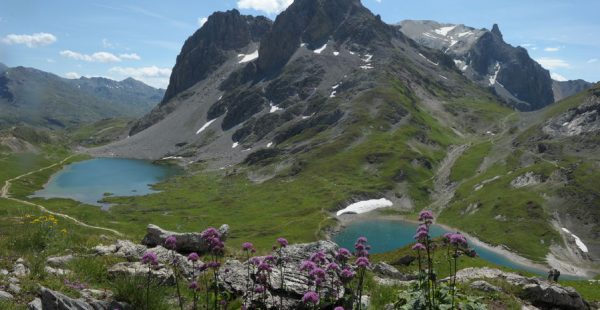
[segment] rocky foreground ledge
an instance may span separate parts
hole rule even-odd
[[[204,244],[190,234],[178,234],[177,248],[182,252],[172,252],[160,245],[172,232],[165,231],[154,225],[148,225],[148,232],[141,245],[124,239],[109,245],[98,245],[92,249],[93,255],[118,257],[126,260],[108,268],[109,276],[124,276],[148,275],[148,269],[140,265],[140,260],[149,250],[157,254],[158,264],[149,275],[164,285],[174,285],[175,276],[171,269],[166,267],[176,257],[178,271],[186,278],[191,278],[193,267],[183,254],[192,250],[201,252],[207,250]],[[489,268],[467,268],[457,272],[457,281],[468,285],[474,289],[490,293],[504,290],[492,284],[501,281],[508,284],[511,292],[519,292],[517,296],[521,301],[524,309],[566,309],[579,310],[598,309],[584,300],[574,289],[535,278],[529,278],[517,274]],[[274,269],[272,275],[273,285],[267,288],[266,307],[271,308],[279,308],[279,302],[283,300],[284,309],[297,309],[300,305],[307,278],[306,274],[300,271],[300,265],[312,252],[321,251],[330,257],[338,249],[338,245],[330,241],[318,241],[318,242],[290,245],[283,249],[287,259],[283,279],[279,270]],[[28,304],[28,309],[41,310],[55,309],[76,310],[94,310],[133,309],[130,305],[112,299],[112,292],[87,289],[80,290],[81,297],[76,299],[44,287],[40,287],[38,297]],[[241,296],[246,288],[246,280],[248,261],[228,259],[224,263],[219,276],[221,288],[231,294]],[[378,285],[408,285],[414,282],[415,276],[401,273],[391,265],[382,262],[373,264],[369,267]],[[20,291],[19,278],[29,274],[29,268],[24,260],[20,259],[15,262],[12,271],[0,270],[2,274],[8,277],[7,283],[0,283],[0,300],[13,298],[11,293]],[[75,256],[67,255],[47,258],[46,272],[52,276],[59,276],[71,272],[62,268]],[[224,225],[220,230],[225,236],[228,232],[228,226]],[[365,296],[362,302],[366,307],[369,303],[369,296]],[[391,303],[385,309],[395,309]]]

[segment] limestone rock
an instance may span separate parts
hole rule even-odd
[[[68,254],[70,255],[52,257],[48,257],[46,261],[48,265],[52,266],[53,267],[62,267],[74,259],[74,255]]]
[[[0,300],[10,300],[14,299],[14,296],[11,294],[7,292],[3,291],[0,290]]]
[[[42,304],[42,302],[40,298],[36,298],[28,304],[28,310],[44,310]]]
[[[591,309],[589,305],[573,288],[545,283],[538,284],[528,284],[523,287],[523,291],[520,297],[531,302],[535,306],[544,309],[559,309],[586,310]]]
[[[407,281],[414,280],[415,280],[417,276],[404,274],[399,271],[394,267],[384,262],[379,262],[375,264],[374,264],[372,268],[372,271],[381,275],[388,278]]]
[[[140,262],[122,262],[114,265],[108,269],[109,276],[114,277],[124,276],[125,277],[138,276],[143,277],[147,276],[149,271],[148,267]],[[163,265],[159,265],[151,268],[150,277],[156,280],[165,285],[173,285],[175,282],[174,273]]]
[[[44,269],[44,271],[48,274],[55,276],[64,276],[69,274],[72,272],[69,270],[59,268],[55,268],[48,266],[47,265]]]
[[[284,309],[297,309],[300,305],[300,301],[307,288],[306,284],[308,280],[308,278],[305,272],[300,271],[300,266],[303,261],[309,259],[310,255],[320,250],[324,252],[329,260],[332,261],[334,253],[337,249],[337,245],[329,241],[321,241],[312,243],[290,245],[282,250],[283,255],[286,259],[283,280],[283,289],[281,286],[281,273],[278,268],[273,268],[271,275],[271,286],[267,288],[267,307],[278,306],[280,296],[284,298]],[[240,296],[245,292],[247,284],[247,270],[248,262],[242,262],[235,260],[228,260],[222,267],[219,276],[220,282],[227,291]],[[329,275],[326,282],[322,285],[324,292],[328,290],[332,279]],[[341,297],[345,292],[341,289],[337,297]],[[337,278],[332,281],[337,281]]]
[[[18,284],[10,283],[8,286],[8,291],[12,292],[10,293],[19,294],[21,292],[21,288]]]
[[[501,291],[501,289],[491,284],[486,281],[480,280],[476,281],[475,281],[470,284],[470,287],[474,289],[479,290],[486,292],[497,292]]]
[[[9,271],[5,269],[0,269],[0,275],[8,275],[9,273]]]
[[[186,253],[195,252],[199,254],[207,252],[208,246],[206,242],[202,240],[199,233],[178,233],[165,230],[153,224],[149,224],[147,227],[147,233],[141,243],[147,246],[152,247],[163,245],[167,237],[171,236],[175,236],[177,240],[176,247],[176,251]],[[222,239],[226,240],[229,230],[229,226],[225,224],[218,228]]]
[[[13,271],[12,274],[18,277],[22,277],[27,276],[30,272],[29,268],[26,267],[24,263],[25,263],[23,259],[21,258],[17,260],[17,261],[13,267]]]
[[[542,177],[532,172],[528,172],[523,175],[519,176],[510,182],[511,186],[515,188],[519,188],[540,184],[542,181]]]

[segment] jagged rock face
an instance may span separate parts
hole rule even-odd
[[[259,50],[258,69],[263,72],[270,73],[284,66],[303,42],[311,49],[315,49],[325,44],[331,38],[340,43],[350,39],[362,45],[367,45],[374,40],[390,40],[392,36],[390,27],[374,16],[356,0],[297,0],[288,9],[278,16],[272,28],[263,39]]]
[[[206,77],[227,60],[227,52],[239,50],[252,42],[258,42],[271,26],[271,21],[264,17],[257,17],[242,15],[236,10],[231,10],[226,12],[217,12],[210,16],[205,24],[193,35],[187,39],[178,57],[170,79],[169,86],[165,94],[163,103]]]
[[[421,44],[442,51],[453,58],[456,65],[468,78],[484,86],[493,88],[497,94],[515,108],[526,111],[539,109],[555,101],[552,86],[552,80],[548,71],[544,69],[530,57],[525,49],[520,47],[514,47],[504,42],[503,37],[498,25],[494,25],[491,31],[484,29],[476,29],[462,25],[442,24],[431,21],[403,21],[400,26],[400,30],[407,36]]]
[[[91,300],[87,301],[82,299],[75,299],[67,296],[59,292],[54,291],[44,287],[40,287],[40,297],[28,304],[28,309],[37,310],[99,310],[120,309],[127,310],[133,308],[127,304],[114,301],[107,301]]]
[[[585,310],[590,309],[589,305],[572,287],[563,287],[556,285],[545,283],[541,283],[539,284],[529,284],[522,287],[523,291],[521,297],[529,301],[534,305],[542,309],[556,309],[579,310]]]
[[[550,120],[542,129],[544,133],[548,134],[553,137],[569,137],[587,134],[592,134],[600,131],[600,96],[592,95],[585,100],[583,104],[575,108],[570,109],[564,113],[555,118]]]
[[[176,63],[171,75],[169,84],[161,104],[137,122],[130,131],[130,135],[134,135],[163,119],[166,115],[171,113],[176,107],[168,104],[171,99],[200,81],[206,79],[229,59],[254,42],[258,42],[270,28],[272,23],[269,19],[261,16],[256,17],[240,14],[236,9],[225,12],[216,12],[210,16],[205,24],[190,37],[185,42],[180,53],[177,57]]]

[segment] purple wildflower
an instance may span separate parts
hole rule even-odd
[[[362,243],[364,244],[368,242],[367,238],[363,236],[362,236],[358,238],[356,242],[357,243]]]
[[[337,306],[339,307],[335,307],[334,310],[343,310],[345,309],[341,306]]]
[[[364,268],[370,265],[368,258],[366,257],[358,257],[355,262],[358,267],[363,268]]]
[[[316,268],[316,264],[314,262],[310,261],[303,261],[300,266],[300,270],[303,271],[310,271]]]
[[[433,215],[432,211],[426,210],[422,211],[421,211],[419,215],[419,220],[425,222],[427,222],[433,220]]]
[[[308,292],[306,292],[302,298],[302,302],[305,304],[311,304],[315,305],[318,304],[319,300],[319,296],[316,292],[310,291]]]
[[[349,282],[355,276],[355,272],[350,269],[350,268],[347,267],[343,269],[340,275],[343,281]]]
[[[272,271],[272,267],[268,262],[264,261],[258,265],[258,270],[261,271],[271,272]]]
[[[172,236],[167,237],[164,243],[166,248],[174,250],[176,247],[177,240],[175,236],[171,235]]]
[[[417,240],[421,239],[426,238],[430,235],[428,235],[428,232],[424,231],[420,230],[422,231],[418,231],[414,236],[414,239]]]
[[[189,283],[188,288],[192,290],[198,290],[199,288],[197,281],[193,281]]]
[[[219,268],[221,264],[219,262],[213,261],[214,262],[210,262],[207,264],[209,268],[216,269],[218,269]]]
[[[444,240],[449,241],[450,241],[451,237],[453,234],[454,233],[449,233],[451,232],[443,234],[443,236]]]
[[[261,285],[257,285],[254,289],[254,292],[257,293],[261,293],[265,292],[265,287]]]
[[[281,248],[282,247],[287,247],[288,245],[288,241],[284,238],[281,237],[277,239],[277,241]]]
[[[450,236],[450,243],[456,245],[465,245],[467,244],[467,240],[466,239],[463,235],[459,233],[455,233]]]
[[[325,271],[322,269],[317,267],[310,271],[309,276],[316,280],[317,279],[324,279],[326,275]]]
[[[340,248],[336,253],[335,255],[337,260],[342,261],[344,261],[350,258],[351,254],[349,250],[345,248]]]
[[[199,259],[199,255],[197,253],[193,252],[188,255],[188,260],[193,262],[197,262]]]
[[[141,261],[144,264],[157,265],[158,263],[158,259],[156,253],[150,251],[148,252],[147,252],[142,256]]]
[[[421,243],[416,243],[412,248],[412,250],[417,250],[417,251],[421,250],[425,250],[426,249],[424,245]]]
[[[249,242],[246,242],[242,244],[242,249],[245,251],[250,251],[255,248],[254,247],[253,244]]]
[[[321,251],[316,252],[311,255],[310,260],[315,263],[323,263],[326,261],[326,257],[325,253],[321,250]]]
[[[340,269],[339,265],[337,263],[331,262],[333,263],[329,263],[326,267],[327,270],[330,271],[339,271]]]

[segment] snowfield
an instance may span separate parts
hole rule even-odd
[[[346,213],[353,213],[360,214],[370,212],[377,209],[386,207],[390,207],[394,204],[391,201],[385,198],[376,199],[361,201],[352,204],[341,210],[337,211],[336,215],[339,216]]]
[[[243,58],[238,62],[240,63],[244,63],[252,61],[258,58],[259,56],[258,50],[256,50],[256,51],[250,54],[245,54],[247,55],[241,54],[237,56],[241,57],[243,56]]]

